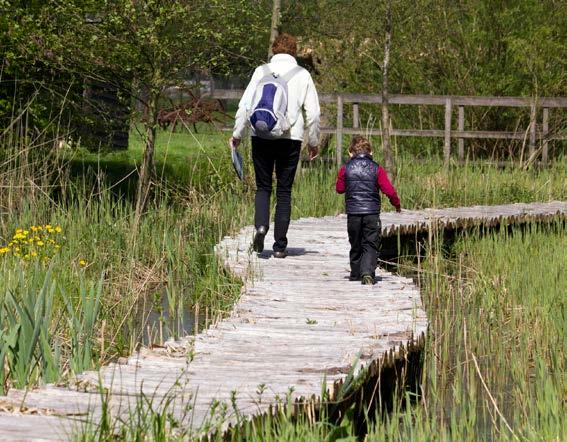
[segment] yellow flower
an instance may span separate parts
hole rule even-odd
[[[38,255],[37,252],[33,251],[32,250],[31,255],[32,257],[36,257]]]
[[[6,247],[2,247],[4,248],[0,248],[0,255],[8,253],[10,250],[10,248]]]
[[[37,242],[37,246],[41,247],[45,245],[46,244],[42,241],[40,240],[38,241]]]
[[[84,260],[82,258],[79,262],[80,266],[82,267],[86,267],[88,263]]]
[[[16,234],[20,234],[23,233],[23,229],[16,229]]]
[[[60,226],[56,226],[55,229],[56,233],[60,233],[62,232],[62,228]]]
[[[32,227],[31,225],[31,229],[34,233],[35,232],[39,229],[34,225]]]

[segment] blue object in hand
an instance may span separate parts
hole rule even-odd
[[[244,175],[243,172],[243,159],[240,153],[235,148],[231,148],[231,157],[235,172],[240,180],[243,180]]]

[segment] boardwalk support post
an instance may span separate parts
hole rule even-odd
[[[353,127],[354,129],[358,129],[359,127],[359,104],[357,103],[353,103]]]
[[[338,168],[342,165],[343,147],[342,149],[343,127],[343,98],[340,94],[337,97],[337,117],[336,140],[336,162]]]
[[[537,124],[536,115],[537,115],[536,110],[536,102],[534,98],[530,106],[530,121],[529,144],[529,153],[528,162],[533,161],[533,157],[535,152],[536,142],[536,122]]]
[[[450,153],[451,145],[450,147],[451,137],[451,123],[452,107],[452,103],[451,98],[446,98],[445,103],[445,119],[444,142],[444,166],[448,168],[450,157]]]
[[[460,132],[464,131],[464,106],[460,105],[458,109],[458,131]],[[460,137],[458,139],[458,158],[459,162],[464,162],[464,138]]]
[[[547,165],[548,159],[548,146],[549,124],[549,108],[544,108],[543,111],[542,141],[542,161],[543,165]]]

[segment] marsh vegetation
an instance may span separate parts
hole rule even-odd
[[[240,282],[227,274],[214,257],[213,246],[223,237],[252,222],[253,183],[249,160],[245,183],[235,181],[221,133],[160,133],[157,158],[161,186],[135,234],[132,226],[135,208],[130,195],[132,171],[142,152],[135,144],[130,151],[104,154],[62,151],[46,155],[39,149],[14,149],[15,136],[3,138],[2,207],[0,273],[0,355],[3,361],[0,374],[2,391],[71,379],[74,374],[131,353],[143,341],[159,344],[164,335],[155,321],[148,332],[148,312],[166,309],[170,320],[160,323],[174,338],[180,331],[176,319],[199,306],[201,321],[211,321],[229,311],[240,291]],[[565,224],[560,223],[488,233],[471,232],[457,239],[450,249],[435,234],[426,245],[427,251],[419,266],[409,259],[400,265],[416,267],[431,325],[424,355],[420,397],[402,397],[393,413],[369,426],[368,440],[441,437],[445,438],[534,438],[538,433],[560,438],[565,430],[561,417],[565,412],[565,341],[565,277],[559,267],[565,260]],[[562,158],[543,170],[498,169],[491,165],[469,164],[443,169],[440,157],[417,162],[414,155],[398,155],[395,180],[404,208],[419,208],[564,199],[567,194],[566,165]],[[334,194],[334,168],[321,163],[307,165],[298,172],[294,196],[293,217],[320,216],[342,212],[343,200]],[[334,438],[333,434],[353,431],[347,419],[338,427],[330,422],[298,425],[286,418],[244,430],[250,439]]]

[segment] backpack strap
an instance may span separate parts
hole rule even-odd
[[[296,66],[294,67],[284,75],[281,77],[286,83],[290,81],[294,76],[300,72],[303,68],[299,66]]]
[[[262,77],[263,77],[269,74],[272,74],[272,70],[269,68],[268,64],[265,64],[261,66],[262,72]]]
[[[294,66],[293,68],[284,75],[280,76],[286,83],[290,81],[294,76],[300,72],[303,68],[299,66]],[[270,68],[268,64],[265,64],[261,66],[262,72],[262,77],[272,74],[273,74],[273,72]]]

